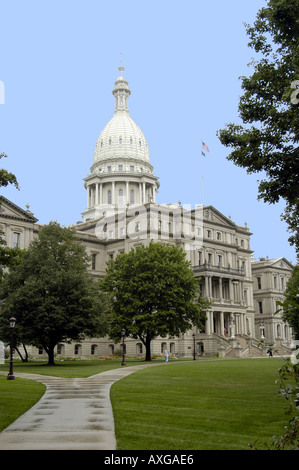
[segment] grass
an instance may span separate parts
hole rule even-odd
[[[39,362],[37,361],[25,363],[18,361],[14,361],[14,365],[13,368],[14,372],[45,375],[68,378],[87,377],[109,370],[122,367],[121,365],[122,359],[93,360],[71,360],[67,361],[57,360],[54,366],[50,366],[45,362]],[[145,362],[137,359],[135,360],[126,358],[126,363],[128,367],[144,363]],[[0,370],[4,370],[8,372],[9,368],[9,363],[4,364],[0,364]]]
[[[267,448],[274,434],[280,435],[289,418],[286,414],[287,402],[278,395],[279,387],[275,382],[278,377],[278,369],[283,364],[283,359],[230,359],[220,360],[207,358],[202,360],[166,364],[141,370],[115,383],[111,389],[111,398],[114,414],[118,450],[249,450],[249,443],[256,444],[259,449]],[[7,381],[6,376],[0,375],[0,431],[34,404],[44,393],[45,387],[38,382],[17,378],[13,381]],[[48,366],[44,363],[14,364],[14,372],[24,372],[65,377],[86,377],[108,370],[121,367],[121,360],[91,361],[82,361],[59,362],[56,366]],[[145,362],[128,360],[126,367]],[[0,370],[8,370],[8,365],[0,365]]]
[[[279,386],[275,382],[282,359],[264,359],[204,360],[185,364],[165,365],[136,372],[113,385],[111,391],[111,396],[114,413],[118,450],[249,450],[249,443],[256,444],[258,448],[265,449],[271,444],[273,435],[283,433],[283,428],[289,420],[286,415],[287,405],[286,400],[278,396]]]
[[[14,380],[7,380],[7,376],[0,375],[0,432],[29,409],[41,398],[45,391],[46,387],[41,383],[30,380],[17,378]]]

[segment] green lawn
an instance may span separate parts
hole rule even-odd
[[[274,434],[283,435],[283,429],[290,419],[286,412],[288,406],[286,401],[278,395],[279,385],[275,382],[278,378],[278,370],[284,360],[275,358],[255,359],[210,359],[206,358],[195,361],[180,361],[140,370],[117,382],[111,387],[111,398],[114,412],[116,435],[119,450],[249,450],[249,443],[257,444],[258,449],[268,448]],[[37,382],[17,378],[13,381],[7,381],[6,376],[0,375],[0,429],[3,429],[34,404],[44,392],[45,387]],[[53,368],[41,363],[15,364],[14,371],[69,377],[85,377],[121,366],[121,360],[62,362]],[[139,361],[126,361],[128,366],[143,363]],[[0,370],[8,370],[8,365],[1,365]]]
[[[6,376],[0,374],[0,432],[29,409],[41,398],[47,388],[41,383],[30,380],[17,378],[14,380],[7,380]]]
[[[256,443],[258,448],[265,448],[271,443],[273,434],[281,435],[289,418],[285,413],[287,409],[287,401],[278,396],[279,386],[275,382],[282,359],[261,359],[201,360],[194,362],[164,365],[137,372],[112,385],[111,396],[115,420],[118,450],[249,450],[249,443]]]
[[[57,360],[55,366],[48,366],[46,362],[35,362],[23,363],[15,360],[13,368],[14,372],[28,373],[70,378],[83,377],[87,377],[109,370],[122,367],[121,365],[122,359],[108,359],[106,360],[77,360],[61,361]],[[145,362],[137,359],[135,360],[126,358],[126,363],[127,367],[145,363]],[[0,364],[0,370],[9,371],[9,364],[7,361],[6,364]]]

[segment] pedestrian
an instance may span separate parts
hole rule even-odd
[[[166,363],[168,363],[169,352],[166,348],[164,351],[164,354]]]
[[[273,357],[272,349],[270,346],[267,352],[269,355],[269,357]]]

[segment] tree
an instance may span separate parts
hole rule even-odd
[[[76,237],[74,230],[62,227],[57,222],[51,222],[39,231],[37,239],[32,242],[24,256],[22,263],[12,268],[5,276],[0,288],[0,298],[5,300],[1,303],[0,318],[0,327],[1,335],[4,339],[7,334],[7,327],[10,316],[14,316],[17,320],[15,330],[17,343],[30,344],[37,347],[41,345],[48,354],[49,364],[54,364],[54,347],[61,342],[81,341],[87,336],[102,336],[107,333],[109,317],[105,300],[100,292],[97,284],[88,272],[89,258]]]
[[[9,172],[8,171],[4,169],[0,169],[0,187],[4,186],[5,187],[9,185],[7,184],[12,184],[18,189],[19,189],[19,185],[16,177],[13,173]],[[0,153],[0,160],[1,158],[5,158],[8,156],[4,153]]]
[[[100,283],[101,289],[110,295],[112,317],[110,335],[115,341],[120,340],[121,330],[125,329],[126,335],[141,340],[146,349],[146,362],[151,360],[150,349],[151,341],[158,336],[165,337],[166,335],[175,336],[185,332],[194,325],[203,328],[203,310],[208,307],[208,302],[203,300],[199,294],[198,282],[194,277],[190,264],[185,258],[185,254],[181,248],[152,242],[147,246],[141,246],[127,253],[120,254],[116,259],[109,262],[106,275]]]
[[[259,11],[253,27],[246,25],[246,30],[250,40],[249,45],[259,56],[259,60],[253,60],[251,64],[254,71],[250,77],[242,77],[242,87],[244,93],[239,102],[239,113],[244,125],[228,124],[225,129],[218,131],[218,135],[222,144],[233,149],[227,158],[232,161],[238,166],[246,168],[248,173],[255,173],[264,172],[266,178],[260,181],[258,191],[258,198],[272,204],[276,203],[282,198],[286,203],[286,209],[282,217],[288,225],[288,229],[292,234],[289,240],[299,254],[299,149],[298,145],[299,135],[299,59],[299,0],[269,0],[267,6]]]
[[[283,307],[283,320],[291,326],[293,330],[295,340],[299,341],[299,265],[295,265],[294,269],[291,277],[287,284],[283,302],[278,302],[279,305]]]

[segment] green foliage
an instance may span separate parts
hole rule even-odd
[[[158,336],[165,337],[166,335],[177,336],[195,325],[202,328],[203,310],[209,304],[199,296],[198,283],[194,277],[190,264],[185,259],[185,253],[179,248],[151,242],[148,246],[141,246],[127,253],[120,254],[116,259],[108,264],[107,274],[100,284],[101,289],[110,295],[110,301],[113,314],[110,333],[111,337],[116,340],[120,339],[121,329],[125,328],[127,336],[140,339],[146,348],[146,360],[150,360],[150,341]]]
[[[266,202],[275,203],[282,197],[286,203],[286,210],[283,216],[289,227],[289,231],[293,233],[289,240],[296,248],[299,254],[298,222],[299,218],[299,149],[298,145],[299,133],[299,92],[295,90],[299,79],[299,4],[298,0],[269,0],[267,6],[259,11],[255,22],[253,26],[246,25],[247,33],[250,39],[249,45],[257,54],[258,60],[252,60],[253,74],[249,77],[242,77],[242,88],[244,92],[239,101],[239,113],[244,125],[228,124],[225,129],[219,131],[218,135],[222,144],[233,149],[227,158],[232,161],[238,166],[246,168],[248,173],[264,172],[265,178],[259,184],[258,197]]]
[[[0,288],[0,298],[5,300],[1,305],[0,318],[0,331],[3,339],[8,338],[8,319],[13,315],[16,319],[15,335],[17,343],[30,344],[36,346],[42,345],[49,357],[49,363],[54,363],[54,347],[61,342],[67,342],[72,340],[81,341],[87,336],[101,336],[106,334],[108,326],[107,308],[103,296],[100,292],[96,283],[87,271],[89,260],[84,247],[78,241],[73,230],[61,227],[54,221],[40,229],[37,239],[33,241],[23,259],[22,263],[12,268],[5,276]]]
[[[289,411],[291,418],[287,426],[285,426],[285,433],[280,436],[274,436],[274,447],[279,450],[299,450],[299,374],[299,370],[297,360],[295,360],[296,364],[292,364],[292,360],[288,360],[279,371],[281,388],[280,391],[280,395],[288,401],[289,405]]]
[[[5,187],[9,185],[9,184],[13,184],[17,189],[19,189],[19,185],[17,179],[15,175],[11,173],[4,169],[0,169],[0,187]],[[8,156],[4,153],[0,153],[0,159]]]

